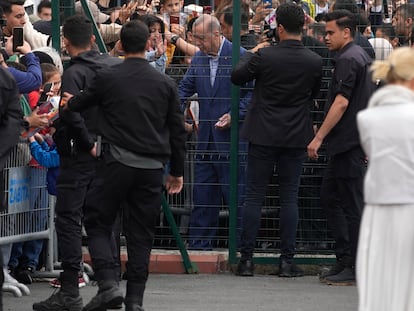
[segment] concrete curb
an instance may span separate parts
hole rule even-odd
[[[198,273],[203,274],[213,274],[227,272],[234,272],[236,268],[236,265],[228,265],[228,252],[227,251],[188,251],[190,259],[198,268]],[[168,274],[184,274],[186,273],[181,255],[178,250],[165,250],[153,249],[151,255],[149,269],[149,273]],[[255,274],[277,274],[278,268],[277,264],[255,264]],[[316,275],[327,265],[316,265],[298,265],[304,269],[306,275]],[[128,259],[126,248],[122,246],[121,251],[121,268],[123,272],[126,270],[125,266]],[[84,262],[91,265],[91,259],[86,247],[84,250]],[[258,254],[259,256],[272,257],[277,262],[278,254]]]

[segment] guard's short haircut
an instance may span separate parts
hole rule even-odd
[[[120,37],[121,42],[123,49],[126,53],[137,53],[144,52],[147,42],[149,38],[149,31],[148,26],[141,21],[137,20],[133,20],[124,24],[121,30]]]
[[[0,6],[3,8],[4,14],[8,14],[11,13],[11,9],[12,5],[19,5],[23,6],[25,1],[23,0],[0,0]]]
[[[80,48],[85,48],[91,45],[91,38],[93,34],[92,22],[88,19],[82,15],[74,15],[69,17],[65,21],[63,25],[63,36],[74,46]]]
[[[337,26],[342,30],[346,28],[350,29],[351,36],[353,37],[355,36],[356,28],[357,25],[356,22],[355,14],[354,14],[347,10],[336,10],[332,12],[331,12],[326,15],[326,22],[328,22],[335,21]]]
[[[286,3],[279,6],[276,11],[276,21],[278,25],[283,25],[284,29],[289,33],[298,35],[302,33],[305,20],[305,16],[304,12],[302,8],[296,4],[290,3]]]

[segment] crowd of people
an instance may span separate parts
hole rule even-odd
[[[297,226],[299,217],[298,196],[303,163],[306,159],[317,160],[322,146],[326,147],[328,161],[321,186],[320,201],[335,243],[336,263],[319,276],[320,281],[332,285],[359,285],[360,311],[385,310],[406,311],[414,309],[414,303],[409,294],[414,288],[412,273],[404,271],[413,255],[414,234],[409,223],[414,210],[410,192],[412,156],[411,126],[414,83],[414,4],[394,1],[389,5],[382,1],[358,2],[352,0],[242,1],[240,7],[240,34],[234,34],[234,1],[198,1],[197,5],[183,0],[130,1],[124,0],[90,0],[86,2],[108,53],[98,51],[92,22],[80,1],[74,1],[74,16],[62,18],[61,38],[52,38],[52,2],[48,0],[38,2],[36,13],[30,10],[24,0],[0,0],[2,50],[0,56],[0,132],[5,139],[0,148],[0,180],[3,187],[3,168],[11,152],[26,139],[31,150],[30,169],[56,198],[56,229],[59,254],[63,272],[50,284],[61,289],[33,306],[35,311],[72,310],[103,310],[124,307],[129,311],[142,310],[150,256],[163,193],[178,194],[184,185],[186,139],[194,138],[194,173],[191,190],[192,208],[189,221],[188,248],[195,250],[215,249],[220,210],[231,205],[230,142],[238,136],[236,227],[237,246],[241,256],[235,273],[241,276],[254,276],[254,257],[263,204],[270,178],[277,172],[280,198],[280,277],[300,277],[305,273],[295,262]],[[34,270],[38,269],[43,240],[1,245],[3,271],[24,284],[31,284]],[[85,226],[98,293],[84,306],[79,288],[84,285],[82,261],[82,230]],[[128,256],[126,294],[120,290],[119,226],[120,222],[127,241]],[[45,208],[44,192],[34,191],[30,195],[30,210]],[[41,107],[54,99],[60,101],[58,118],[52,118]],[[239,64],[232,66],[234,35],[240,35]],[[176,64],[185,69],[183,76],[175,81],[167,75]],[[14,47],[14,28],[23,28],[23,44]],[[233,84],[240,86],[236,113],[232,108]],[[324,111],[324,120],[312,119],[312,109]],[[3,188],[0,196],[0,209],[8,209]],[[58,39],[63,50],[58,52],[50,46]],[[69,64],[63,70],[62,55],[69,56]]]

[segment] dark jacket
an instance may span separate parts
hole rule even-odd
[[[96,139],[96,131],[97,113],[96,108],[92,108],[81,113],[65,111],[60,108],[59,115],[59,119],[57,128],[58,130],[54,136],[54,140],[57,146],[59,154],[64,157],[76,153],[79,157],[82,154],[88,154],[92,148]],[[121,61],[118,59],[94,50],[90,50],[72,58],[70,63],[70,67],[65,70],[62,79],[62,92],[68,92],[75,95],[83,91],[91,84],[95,77],[97,72],[109,66]],[[73,142],[73,146],[71,146],[71,139]]]
[[[318,55],[303,46],[302,42],[295,40],[283,40],[278,45],[261,49],[256,53],[247,53],[241,57],[239,64],[235,68],[231,77],[233,83],[239,85],[256,78],[252,101],[248,108],[247,115],[241,133],[250,143],[267,146],[294,148],[306,147],[313,135],[310,108],[319,91],[322,72],[322,58]]]
[[[83,110],[99,106],[99,131],[103,136],[104,141],[130,151],[138,155],[155,159],[165,164],[170,160],[171,174],[175,176],[182,176],[184,163],[186,133],[184,129],[184,119],[180,109],[180,105],[175,83],[167,76],[160,73],[149,64],[145,59],[137,58],[128,58],[122,63],[111,67],[99,73],[96,80],[91,87],[81,94],[72,98],[69,102],[70,110]]]
[[[213,86],[211,86],[210,75],[210,65],[209,56],[199,50],[192,59],[191,64],[185,75],[179,85],[178,91],[180,98],[183,103],[196,93],[198,94],[199,110],[199,125],[197,145],[197,150],[202,153],[211,148],[209,145],[211,143],[212,149],[218,151],[222,155],[226,155],[230,152],[231,128],[220,130],[216,129],[215,124],[223,114],[231,112],[231,91],[232,85],[229,78],[231,74],[232,64],[232,43],[226,39],[222,39],[224,40],[218,61],[218,67]],[[249,88],[243,87],[240,91],[239,114],[239,120],[243,120],[246,113],[246,108],[250,102],[251,98],[251,84]],[[243,55],[246,51],[240,47],[240,54]],[[240,143],[239,150],[245,149],[244,145]]]
[[[21,125],[23,120],[23,115],[19,99],[19,95],[15,80],[8,71],[0,67],[0,135],[1,139],[0,150],[0,172],[3,168],[3,166],[11,150],[17,143],[19,139],[21,129]]]

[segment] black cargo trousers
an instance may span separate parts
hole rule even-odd
[[[81,264],[83,260],[82,249],[82,225],[85,212],[85,204],[88,192],[93,186],[92,182],[95,178],[97,166],[99,161],[86,152],[78,152],[76,155],[60,157],[60,163],[59,174],[57,180],[57,198],[55,210],[56,214],[56,228],[59,254],[63,270],[75,271],[79,272],[81,269]],[[119,257],[119,247],[112,239],[111,243],[112,253],[116,266],[120,266]]]
[[[88,243],[97,282],[116,280],[116,272],[110,246],[111,231],[120,208],[122,206],[127,216],[123,221],[126,232],[128,259],[127,269],[128,279],[126,294],[127,299],[133,299],[141,306],[148,274],[149,261],[155,233],[157,217],[160,213],[163,184],[164,169],[146,169],[127,166],[114,159],[109,153],[105,153],[97,172],[97,176],[94,180],[91,189],[88,193],[86,205],[85,226],[88,236]]]

